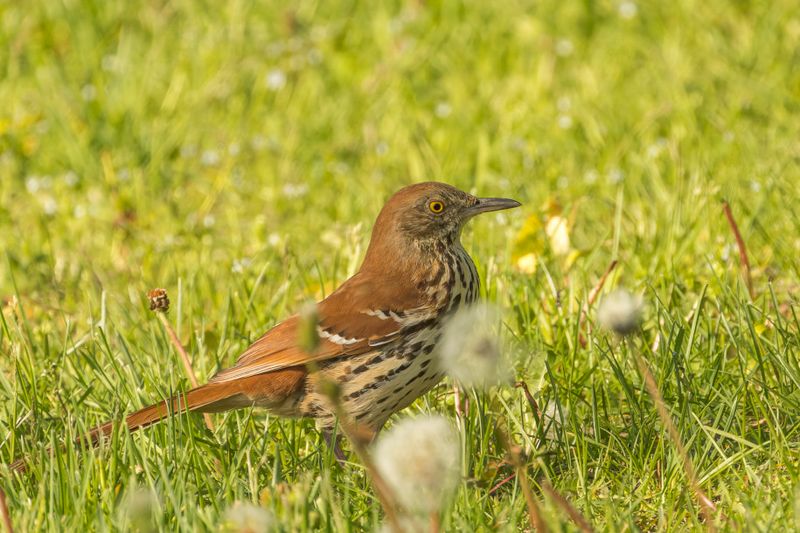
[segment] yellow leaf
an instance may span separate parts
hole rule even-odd
[[[563,256],[568,254],[571,248],[568,224],[567,219],[559,215],[549,218],[545,227],[545,232],[548,238],[551,249],[554,255]]]
[[[523,256],[519,257],[515,263],[516,268],[521,272],[527,274],[532,274],[536,272],[538,261],[536,254],[530,253]]]
[[[541,255],[544,250],[544,243],[541,220],[537,214],[532,214],[525,221],[515,237],[512,253],[512,258],[515,262],[522,257],[529,254]]]

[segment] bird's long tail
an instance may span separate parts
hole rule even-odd
[[[241,388],[228,383],[210,383],[193,389],[185,393],[154,404],[139,410],[125,417],[125,424],[130,432],[145,428],[156,423],[169,416],[183,413],[187,411],[216,412],[238,407],[242,407],[254,403],[243,392]],[[110,421],[90,429],[87,435],[76,440],[76,444],[82,446],[87,444],[92,447],[97,446],[105,438],[112,434],[114,423]],[[25,458],[19,458],[10,465],[11,470],[24,472],[28,466]]]

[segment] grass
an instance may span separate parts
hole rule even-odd
[[[693,462],[702,488],[729,519],[720,528],[756,532],[799,528],[800,381],[798,308],[800,81],[800,22],[794,1],[700,1],[427,3],[280,2],[98,1],[63,0],[0,4],[0,298],[0,464],[31,453],[31,472],[23,477],[0,470],[12,521],[17,531],[138,529],[217,531],[234,501],[255,501],[272,511],[282,530],[374,531],[383,519],[361,466],[339,467],[309,420],[283,420],[252,410],[213,416],[217,431],[209,433],[200,416],[183,416],[134,435],[118,434],[100,450],[80,453],[69,444],[50,459],[44,447],[69,442],[97,424],[188,387],[180,362],[143,295],[154,286],[166,287],[174,303],[169,317],[202,379],[233,360],[253,339],[308,298],[322,298],[357,268],[368,241],[370,225],[388,194],[408,183],[435,178],[484,195],[515,197],[524,208],[472,222],[462,238],[482,274],[484,295],[507,309],[506,336],[514,347],[516,370],[548,417],[533,412],[520,387],[468,393],[469,410],[462,422],[465,479],[443,520],[445,530],[521,530],[529,523],[523,494],[514,479],[492,490],[512,473],[493,428],[502,420],[527,457],[529,474],[545,520],[557,531],[575,528],[539,485],[547,480],[600,531],[679,531],[704,529],[680,460],[662,427],[629,349],[643,351]],[[645,296],[647,315],[636,343],[621,343],[592,327],[579,333],[580,310],[600,276],[614,259],[620,262],[605,287],[627,286]],[[749,296],[721,201],[728,200],[749,250],[755,298]],[[399,416],[432,411],[454,418],[452,387],[447,381]],[[555,254],[542,229],[560,205],[569,224],[571,254]],[[516,270],[516,258],[532,252],[538,258],[535,273]],[[156,495],[148,505],[132,505],[143,492]]]

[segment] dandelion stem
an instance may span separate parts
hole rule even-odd
[[[10,516],[9,510],[7,505],[5,493],[1,487],[0,490],[0,516],[6,529],[8,533],[14,533],[14,531]]]
[[[321,381],[318,388],[330,401],[342,432],[350,442],[353,450],[359,458],[371,480],[377,496],[384,510],[390,526],[395,533],[403,533],[396,511],[396,504],[390,488],[379,472],[366,447],[362,433],[349,416],[341,402],[341,398],[335,383],[325,381],[325,377],[318,373],[315,365],[309,364],[309,371],[317,373]]]
[[[716,506],[705,493],[700,486],[693,464],[689,455],[681,440],[678,430],[673,422],[654,378],[648,367],[646,362],[638,350],[632,349],[639,370],[643,377],[648,392],[656,406],[657,413],[671,440],[681,460],[685,474],[700,507],[707,530],[713,533],[717,530],[714,525],[714,514],[717,510]]]
[[[745,280],[751,300],[755,298],[755,294],[752,281],[751,270],[747,249],[729,204],[727,201],[723,201],[723,210],[733,233],[737,244],[741,265],[744,272]]]
[[[583,533],[593,533],[594,530],[586,518],[572,504],[547,481],[543,481],[541,485],[544,492],[564,511]]]
[[[511,463],[515,470],[516,476],[522,490],[526,503],[529,514],[530,523],[533,530],[543,533],[548,533],[549,529],[543,519],[537,502],[529,483],[527,476],[526,466],[522,460],[518,447],[512,443],[507,433],[502,427],[498,427],[497,430],[508,453]]]

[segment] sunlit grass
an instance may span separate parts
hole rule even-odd
[[[44,448],[72,441],[93,426],[188,387],[180,362],[145,298],[147,289],[166,287],[173,302],[169,316],[201,379],[233,361],[249,342],[310,298],[321,298],[356,270],[365,250],[372,221],[389,193],[410,182],[437,179],[485,195],[514,197],[523,208],[471,222],[462,239],[482,273],[484,294],[502,307],[518,379],[528,383],[541,416],[518,387],[467,394],[469,409],[460,420],[464,481],[442,521],[445,530],[519,530],[529,523],[522,493],[509,466],[494,427],[501,422],[527,455],[530,480],[552,527],[574,527],[537,485],[547,479],[599,530],[685,531],[704,527],[681,465],[625,345],[596,329],[594,308],[581,325],[580,313],[590,292],[613,259],[620,261],[604,288],[627,286],[647,302],[640,344],[706,493],[731,521],[717,526],[761,531],[796,528],[800,402],[798,293],[800,234],[799,188],[800,19],[794,2],[522,2],[294,3],[111,2],[9,2],[0,10],[0,262],[0,464],[29,453],[30,474],[0,474],[17,530],[127,529],[135,518],[165,530],[218,530],[235,501],[256,502],[269,511],[283,530],[374,530],[384,519],[360,465],[338,466],[311,421],[283,420],[250,410],[215,416],[216,433],[209,433],[199,415],[182,416],[134,435],[118,434],[96,452],[79,452],[69,445],[49,459]],[[736,244],[721,209],[728,199],[749,250],[756,298],[750,299],[739,268]],[[445,382],[399,417],[422,411],[454,418],[452,383]],[[558,213],[568,222],[569,251],[563,255],[546,235],[547,221]],[[526,253],[537,259],[520,270],[516,259]]]

